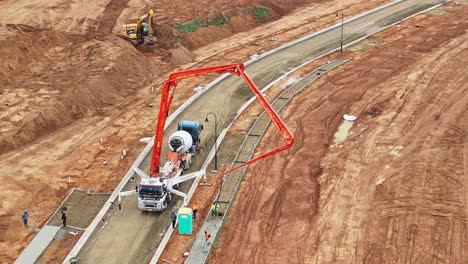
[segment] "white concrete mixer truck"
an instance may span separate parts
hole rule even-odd
[[[178,185],[183,182],[194,178],[205,173],[200,171],[185,175],[183,175],[183,171],[189,168],[192,163],[192,159],[199,148],[200,144],[200,138],[203,127],[200,123],[191,121],[183,121],[178,124],[178,131],[174,132],[169,138],[168,142],[170,151],[167,152],[165,161],[160,169],[160,173],[159,177],[150,177],[140,169],[133,167],[133,170],[142,178],[138,189],[119,193],[119,208],[121,208],[120,203],[121,197],[134,194],[138,194],[138,208],[145,211],[161,211],[165,210],[172,199],[173,194],[181,196],[185,199],[186,194],[177,190]]]

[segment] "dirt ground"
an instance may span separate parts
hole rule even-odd
[[[61,263],[63,260],[63,256],[67,256],[69,249],[73,247],[79,239],[83,233],[78,233],[77,235],[65,234],[62,239],[54,240],[52,242],[49,246],[46,252],[41,257],[39,264],[46,263]]]
[[[210,43],[191,51],[196,62],[180,66],[174,66],[162,61],[160,52],[168,48],[161,44],[148,52],[140,52],[124,40],[114,35],[118,30],[120,22],[132,16],[131,10],[144,10],[140,1],[55,1],[1,1],[0,17],[0,56],[2,60],[0,67],[0,118],[1,122],[0,135],[0,212],[0,259],[11,262],[34,236],[33,230],[21,228],[20,214],[25,207],[32,212],[31,221],[42,225],[51,215],[72,187],[111,192],[143,146],[138,141],[140,137],[151,135],[157,110],[147,106],[157,103],[160,84],[169,71],[181,68],[245,61],[252,54],[262,52],[336,22],[335,11],[346,8],[351,16],[380,5],[387,0],[305,1],[303,7],[294,11],[289,16],[267,24],[259,25],[252,31],[239,33],[220,42]],[[163,24],[171,25],[177,19],[182,22],[197,18],[209,17],[221,10],[234,9],[221,0],[201,13],[181,8]],[[194,93],[193,87],[207,84],[213,77],[200,78],[198,83],[181,82],[178,89],[181,96],[174,101],[174,108]],[[266,3],[279,16],[291,11],[289,7],[298,1],[279,1],[269,1],[285,5],[284,13]],[[168,5],[157,12],[174,12]],[[128,157],[120,158],[121,149],[127,149]],[[145,1],[146,6],[158,9],[149,1]]]
[[[466,263],[468,259],[468,231],[466,220],[468,213],[467,145],[468,77],[466,70],[468,50],[468,5],[451,4],[429,15],[421,15],[379,34],[366,43],[357,45],[343,55],[352,59],[349,63],[317,82],[291,104],[283,115],[297,137],[293,149],[251,167],[241,188],[229,221],[224,228],[209,263]],[[347,130],[340,131],[345,134],[342,142],[335,142],[335,133],[344,125],[342,114],[355,114],[359,119]],[[263,153],[269,141],[276,141],[280,138],[271,131],[262,141],[258,151]]]

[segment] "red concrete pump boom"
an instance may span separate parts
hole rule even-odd
[[[219,74],[232,73],[242,77],[253,92],[263,108],[270,118],[284,140],[285,144],[235,167],[225,172],[227,174],[237,169],[259,160],[275,154],[291,147],[294,142],[294,137],[257,87],[245,71],[243,64],[231,64],[229,65],[218,66],[189,70],[176,72],[169,75],[169,78],[164,82],[161,94],[161,100],[156,129],[154,144],[150,167],[150,173],[151,177],[158,177],[160,173],[159,171],[160,167],[163,136],[165,123],[167,118],[177,83],[177,81],[187,78],[214,72]]]

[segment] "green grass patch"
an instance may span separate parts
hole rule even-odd
[[[218,26],[225,24],[227,24],[229,22],[227,17],[225,16],[218,16],[220,17],[209,18],[207,21],[207,22],[209,25]]]
[[[271,11],[268,9],[264,7],[257,6],[253,6],[251,9],[252,12],[257,20],[261,20],[264,19],[270,15]]]
[[[200,20],[195,20],[185,24],[176,22],[173,25],[175,29],[182,33],[194,32],[200,27],[204,26]]]
[[[194,20],[188,23],[179,23],[177,22],[173,24],[174,28],[181,33],[196,32],[197,29],[201,27],[206,27],[210,25],[216,26],[220,26],[228,23],[229,22],[229,18],[227,16],[223,15],[218,15],[217,17],[209,18],[206,21]]]

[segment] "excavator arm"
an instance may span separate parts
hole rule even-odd
[[[144,40],[145,38],[142,25],[145,20],[147,19],[148,21],[148,38],[151,39],[153,38],[153,32],[152,25],[154,13],[153,9],[150,9],[146,14],[138,18],[137,21],[136,31],[137,43],[140,44],[144,43]]]
[[[243,78],[252,91],[263,108],[272,121],[284,140],[285,144],[268,152],[235,167],[225,172],[227,174],[237,169],[287,149],[293,145],[294,141],[294,137],[255,84],[245,71],[243,64],[228,64],[230,65],[217,66],[198,69],[188,70],[172,73],[164,83],[161,93],[161,100],[156,129],[155,139],[153,149],[150,167],[150,177],[158,177],[160,173],[159,171],[160,167],[163,136],[165,123],[169,113],[170,106],[172,102],[174,92],[177,85],[177,81],[188,78],[209,73],[216,73],[220,74],[229,73],[235,74]]]

